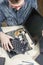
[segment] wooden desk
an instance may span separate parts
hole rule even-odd
[[[37,0],[38,2],[38,9],[41,15],[43,16],[43,0]]]

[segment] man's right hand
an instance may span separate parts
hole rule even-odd
[[[13,46],[11,44],[10,39],[13,39],[11,36],[7,35],[2,32],[0,32],[0,38],[2,47],[6,50],[10,52],[10,50],[9,45],[11,48],[12,50],[13,48]]]

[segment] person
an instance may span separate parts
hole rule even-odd
[[[3,32],[1,28],[3,20],[6,20],[7,26],[21,25],[23,25],[28,17],[29,17],[29,15],[34,7],[37,11],[37,6],[38,8],[37,4],[37,0],[0,0],[0,38],[1,44],[4,49],[8,51],[10,51],[9,45],[10,46],[12,50],[13,48],[12,44],[11,46],[10,38],[13,39],[12,37],[7,35],[4,33]]]

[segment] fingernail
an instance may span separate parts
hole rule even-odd
[[[11,51],[9,50],[8,50],[9,52]]]

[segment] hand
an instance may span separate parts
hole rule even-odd
[[[10,50],[9,45],[11,48],[12,50],[13,48],[13,46],[11,44],[10,39],[13,39],[11,36],[7,35],[2,32],[0,32],[0,38],[2,47],[6,50],[10,52]]]

